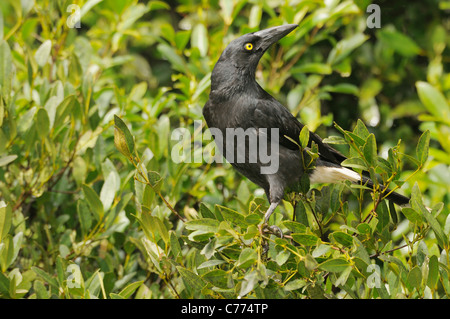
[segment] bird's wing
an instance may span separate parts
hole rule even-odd
[[[251,107],[247,109],[250,122],[252,127],[259,128],[279,128],[279,141],[280,145],[293,150],[298,149],[300,132],[304,125],[299,122],[289,111],[287,108],[274,99],[261,99]],[[319,153],[321,159],[336,164],[340,164],[346,157],[323,141],[317,134],[310,132],[309,147],[313,141],[318,145]]]

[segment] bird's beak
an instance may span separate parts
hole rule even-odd
[[[278,26],[258,31],[252,34],[257,36],[261,39],[256,47],[264,52],[274,43],[278,41],[282,38],[288,34],[293,30],[299,26],[296,24],[288,24],[286,25]]]

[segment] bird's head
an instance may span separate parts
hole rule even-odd
[[[231,78],[226,74],[236,74],[236,70],[239,70],[238,74],[242,76],[254,76],[259,61],[267,49],[272,45],[288,34],[298,26],[296,23],[274,27],[243,35],[238,38],[231,41],[222,53],[213,72],[213,77],[217,76],[218,82],[223,83],[226,77]]]

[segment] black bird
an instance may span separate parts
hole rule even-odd
[[[299,25],[289,24],[246,34],[232,41],[223,51],[212,72],[211,79],[211,89],[208,101],[203,108],[203,115],[219,149],[236,170],[256,184],[263,188],[271,205],[265,215],[265,223],[283,198],[286,188],[297,184],[304,173],[300,148],[299,135],[303,125],[279,102],[262,88],[255,80],[255,72],[260,59],[269,47],[295,29]],[[326,143],[315,133],[310,132],[309,147],[313,141],[318,145],[319,156],[316,160],[314,170],[308,171],[310,183],[331,183],[346,180],[356,183],[361,182],[370,187],[374,185],[371,181],[357,173],[340,165],[346,157]],[[271,157],[279,161],[275,171],[263,172],[268,166],[268,162],[259,157],[251,146],[260,146],[253,137],[267,142],[269,153],[277,157]],[[393,192],[387,198],[399,205],[409,204],[409,198]],[[236,144],[234,137],[239,138]],[[275,145],[269,142],[275,140]],[[274,128],[279,130],[273,133]]]

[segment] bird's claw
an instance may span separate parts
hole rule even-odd
[[[264,224],[262,227],[262,231],[265,233],[269,233],[279,237],[282,238],[284,236],[282,231],[278,226],[274,225],[270,225]]]

